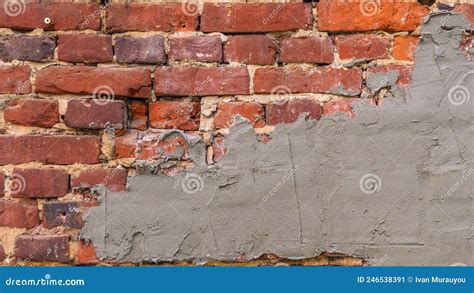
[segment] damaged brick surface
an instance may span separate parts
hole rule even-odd
[[[185,5],[178,1],[109,1],[105,6],[96,1],[50,2],[28,0],[21,11],[0,10],[0,222],[0,264],[119,264],[142,263],[181,265],[335,265],[409,264],[407,259],[415,254],[420,258],[414,265],[473,263],[468,253],[465,222],[469,217],[472,159],[468,109],[472,108],[472,41],[473,4],[422,5],[416,1],[381,1],[375,10],[366,11],[357,1],[276,1],[230,3],[199,2]],[[381,190],[367,196],[360,192],[359,179],[366,174],[375,174],[381,179]],[[125,222],[109,223],[109,235],[102,234],[103,218],[121,212],[125,201]],[[443,228],[433,229],[429,221],[441,223]],[[453,14],[435,15],[448,8]],[[336,210],[344,215],[338,218],[331,213]],[[395,168],[389,158],[403,165]],[[422,21],[431,13],[430,23]],[[449,217],[436,212],[442,208]],[[418,231],[431,231],[430,237]],[[451,144],[458,152],[446,149]]]

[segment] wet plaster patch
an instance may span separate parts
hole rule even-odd
[[[263,144],[257,141],[254,131],[248,122],[238,119],[226,139],[227,154],[217,166],[206,166],[205,161],[205,144],[198,140],[192,141],[191,156],[196,166],[191,172],[173,177],[152,174],[148,172],[130,179],[130,190],[122,193],[103,192],[100,206],[91,209],[85,218],[86,224],[81,233],[82,238],[92,240],[99,257],[123,262],[162,261],[196,259],[232,260],[244,256],[250,260],[264,253],[273,253],[286,258],[297,259],[313,257],[327,251],[365,258],[373,265],[450,265],[456,263],[473,265],[474,109],[473,62],[469,62],[458,49],[462,34],[470,26],[461,14],[436,14],[427,19],[422,32],[422,40],[415,54],[416,66],[412,75],[413,83],[401,96],[386,100],[382,106],[374,107],[364,103],[357,106],[354,120],[339,114],[316,121],[300,120],[296,123],[277,126],[269,143]],[[390,72],[387,80],[393,80]]]

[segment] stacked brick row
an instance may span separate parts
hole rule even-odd
[[[313,121],[340,111],[353,118],[352,104],[356,102],[381,103],[384,96],[367,88],[366,82],[369,75],[394,70],[399,72],[398,87],[409,85],[414,52],[419,41],[419,26],[426,15],[441,5],[425,6],[415,1],[383,1],[376,11],[366,11],[358,1],[320,1],[316,3],[205,3],[200,7],[192,3],[142,3],[101,5],[97,3],[23,3],[15,10],[5,3],[0,15],[0,98],[2,104],[0,128],[0,207],[0,260],[7,264],[35,262],[54,262],[78,264],[98,263],[92,245],[80,241],[76,236],[84,224],[81,214],[89,208],[98,204],[94,186],[100,184],[114,191],[126,191],[127,176],[133,175],[135,160],[160,160],[165,156],[174,163],[160,171],[171,176],[188,165],[187,153],[175,156],[178,146],[187,151],[187,141],[182,134],[202,137],[208,147],[207,163],[214,164],[226,152],[223,143],[236,114],[248,119],[262,138],[278,124],[295,122],[303,112]],[[473,5],[464,4],[448,8],[463,12],[474,23]],[[472,46],[472,37],[466,36],[466,46]]]

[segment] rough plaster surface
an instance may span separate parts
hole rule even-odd
[[[92,240],[100,257],[130,262],[190,259],[207,259],[230,260],[243,255],[249,259],[271,252],[286,258],[303,258],[316,256],[325,251],[334,251],[365,258],[373,265],[449,265],[457,263],[473,265],[474,114],[474,63],[469,63],[457,49],[463,32],[469,25],[462,15],[436,14],[427,19],[422,32],[422,41],[415,55],[416,65],[411,86],[379,107],[362,104],[357,107],[355,120],[338,115],[315,121],[300,119],[297,123],[277,126],[268,145],[258,142],[253,129],[247,122],[238,119],[226,140],[227,154],[218,166],[209,167],[204,163],[205,145],[199,140],[190,141],[196,166],[191,173],[170,177],[143,174],[131,179],[130,191],[122,193],[103,193],[101,206],[89,210],[81,237]],[[395,83],[393,73],[389,72],[386,77],[375,77],[389,84]],[[375,90],[381,81],[372,80],[372,86]]]

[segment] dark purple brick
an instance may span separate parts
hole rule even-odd
[[[161,64],[166,61],[166,57],[164,49],[164,37],[160,35],[151,36],[142,38],[130,37],[120,37],[116,39],[114,48],[116,57],[119,63],[127,63],[150,64]]]
[[[4,36],[0,37],[0,59],[6,61],[17,60],[38,61],[51,60],[54,56],[54,51],[56,44],[54,39],[50,37],[44,36],[12,35],[14,36]]]

